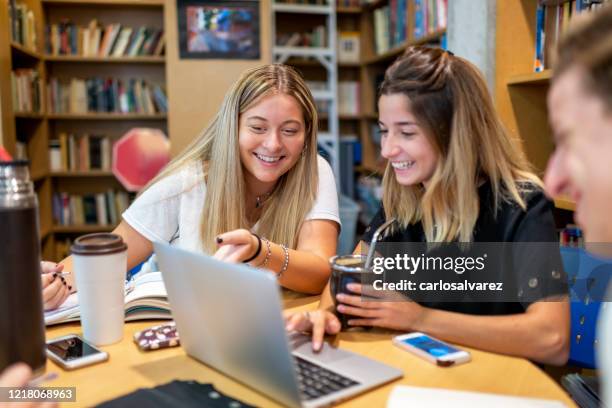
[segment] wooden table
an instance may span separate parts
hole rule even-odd
[[[343,332],[332,342],[341,347],[404,370],[405,376],[401,379],[354,398],[340,405],[344,407],[384,407],[390,392],[394,386],[401,384],[416,386],[487,392],[519,396],[560,400],[572,407],[576,406],[562,388],[535,365],[524,359],[499,355],[472,349],[472,363],[448,368],[440,368],[392,345],[391,340],[394,332],[372,331],[368,332]],[[153,387],[177,379],[185,380],[194,379],[202,383],[211,383],[220,391],[230,396],[261,407],[278,407],[277,403],[186,355],[182,348],[178,347],[147,352],[140,351],[132,339],[133,333],[151,326],[157,322],[146,321],[126,324],[124,339],[119,343],[101,348],[111,354],[108,362],[72,371],[64,371],[49,360],[47,364],[47,371],[60,373],[59,378],[44,385],[52,387],[75,386],[77,403],[64,403],[63,406],[91,406],[131,392],[139,388]],[[302,297],[288,294],[284,300],[285,309],[299,311],[315,309],[319,297]],[[72,323],[51,327],[46,331],[48,339],[71,333],[80,333],[80,325]]]

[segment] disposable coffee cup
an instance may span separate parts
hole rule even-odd
[[[352,295],[356,295],[347,289],[347,285],[351,283],[361,283],[368,282],[367,277],[372,273],[372,269],[365,269],[366,256],[354,254],[352,255],[335,256],[330,258],[329,262],[332,270],[331,285],[331,290],[335,307],[337,307],[339,303],[336,298],[336,295],[342,293]],[[353,316],[341,313],[336,310],[336,314],[340,321],[343,329],[349,328],[348,321]]]
[[[84,339],[96,345],[106,345],[118,342],[122,339],[124,326],[124,310],[125,280],[127,268],[127,246],[119,235],[108,233],[94,233],[77,238],[71,248],[73,260],[73,267],[77,285],[82,328]]]

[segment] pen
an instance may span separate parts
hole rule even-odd
[[[50,372],[42,376],[40,376],[28,382],[27,387],[37,387],[41,385],[44,382],[50,381],[56,379],[58,376],[58,374],[54,372]]]
[[[55,274],[59,277],[63,277],[73,274],[69,271],[65,271],[67,272],[62,272],[60,273],[56,272],[52,272],[42,273],[45,274]]]

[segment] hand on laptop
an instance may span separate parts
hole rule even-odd
[[[321,350],[324,334],[330,334],[334,335],[341,331],[341,324],[337,317],[332,313],[326,310],[318,309],[319,310],[305,312],[293,313],[288,312],[284,313],[285,322],[287,331],[298,331],[303,332],[308,331],[312,331],[312,346],[314,351]]]

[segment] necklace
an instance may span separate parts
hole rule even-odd
[[[256,201],[255,208],[257,209],[261,207],[265,201],[271,194],[272,193],[268,193],[258,196],[256,196]]]

